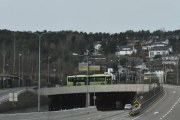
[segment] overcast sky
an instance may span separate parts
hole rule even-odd
[[[123,32],[129,30],[136,30],[134,31],[143,30],[148,30],[152,31],[160,29],[171,30],[175,30],[180,29],[180,0],[0,0],[0,29],[5,29],[23,31],[41,31],[45,30],[50,31],[55,31],[68,30],[88,32],[105,32],[114,33]]]

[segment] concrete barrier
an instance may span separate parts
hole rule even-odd
[[[92,107],[85,108],[81,108],[68,110],[57,111],[43,112],[26,113],[22,113],[10,114],[0,114],[0,118],[4,120],[15,120],[13,119],[20,120],[42,120],[57,119],[73,116],[79,116],[77,115],[87,114],[95,112],[97,112],[97,111],[96,107],[92,106]]]

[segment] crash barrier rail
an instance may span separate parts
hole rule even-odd
[[[84,108],[80,108],[68,110],[56,111],[42,112],[38,112],[24,113],[8,114],[0,114],[0,118],[2,118],[4,120],[14,120],[15,117],[18,120],[26,120],[24,119],[29,120],[59,120],[63,118],[77,116],[81,115],[86,114],[97,112],[97,110],[96,106],[90,106],[92,107]]]
[[[147,108],[151,105],[157,100],[159,99],[164,92],[163,88],[161,87],[160,91],[147,100],[141,104],[141,111],[145,110]]]
[[[129,111],[129,115],[132,116],[139,114],[141,112],[142,112],[155,102],[155,101],[159,99],[160,97],[164,92],[164,91],[161,87],[161,90],[150,98],[141,104],[137,107],[136,107]]]

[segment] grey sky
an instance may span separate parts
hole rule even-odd
[[[40,31],[45,30],[50,31],[73,30],[73,31],[94,32],[108,32],[112,33],[119,32],[123,32],[127,30],[151,30],[151,31],[159,29],[165,28],[165,30],[173,30],[180,29],[180,0],[0,0],[0,29],[6,29],[24,31]]]

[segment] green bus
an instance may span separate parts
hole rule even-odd
[[[79,75],[67,76],[67,86],[73,86],[88,85],[86,84],[91,85],[97,85],[106,84],[110,84],[112,79],[111,80],[111,76],[107,74],[94,74],[92,75],[88,75],[88,84],[87,81],[87,75]]]

